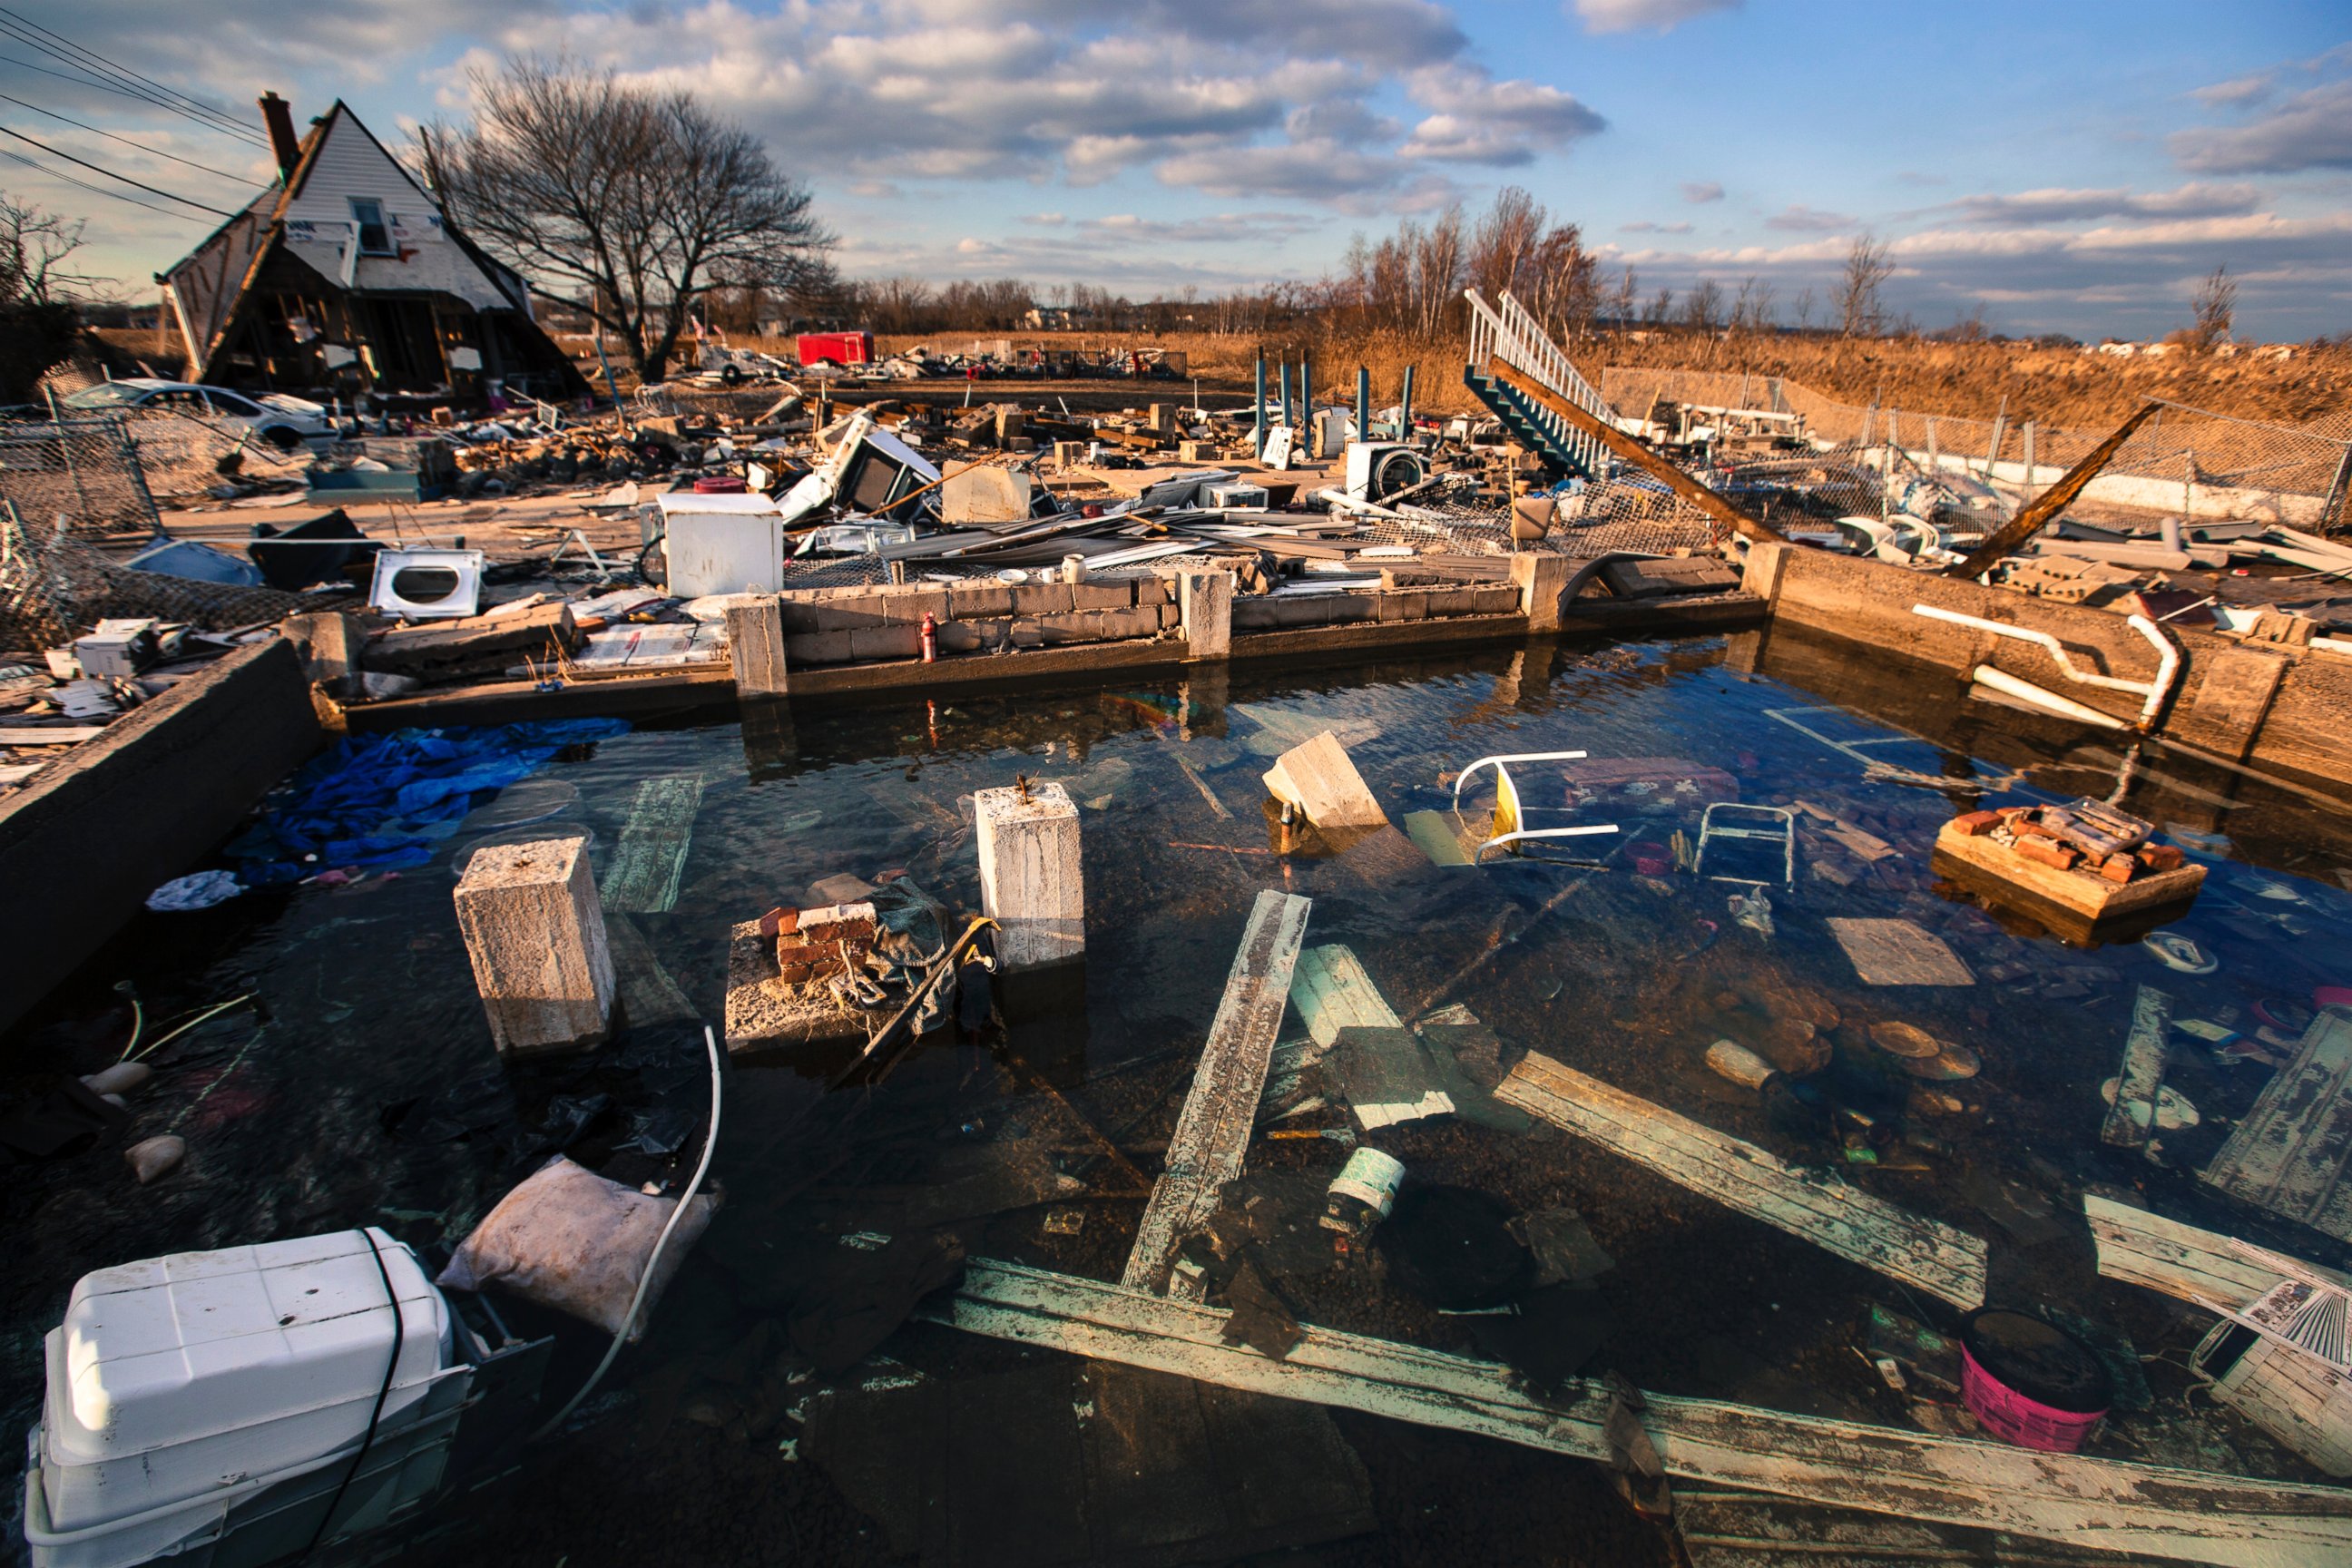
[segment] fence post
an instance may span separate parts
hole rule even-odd
[[[2352,485],[2352,442],[2347,442],[2319,515],[2319,531],[2329,532],[2344,526],[2347,490]]]
[[[70,441],[52,389],[45,383],[42,389],[48,405],[57,436],[60,456],[68,474],[85,520],[90,512],[90,503],[70,449]]]
[[[109,419],[123,464],[126,479],[146,513],[150,525],[161,531],[160,511],[144,478],[143,464],[135,443],[129,434],[128,422],[121,416],[115,416]]]

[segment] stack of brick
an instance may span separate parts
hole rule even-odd
[[[2063,825],[2043,820],[2043,807],[2011,807],[1967,814],[1955,819],[1953,826],[1966,837],[1988,837],[2025,858],[2056,869],[2085,872],[2120,885],[2143,873],[2160,873],[2179,869],[2184,861],[2183,852],[2176,846],[2142,842],[2127,848],[2101,849],[2086,845],[2079,833],[2068,833]]]
[[[872,946],[877,929],[875,908],[869,901],[797,910],[778,910],[761,922],[763,931],[773,925],[779,978],[790,985],[808,985],[861,967]]]
[[[920,658],[922,625],[927,615],[936,621],[940,656],[1180,636],[1179,618],[1168,582],[1156,576],[1100,578],[1076,584],[1007,584],[987,578],[947,584],[921,584],[794,591],[780,596],[787,661],[793,667]]]
[[[1467,584],[1447,587],[1339,590],[1325,593],[1236,596],[1232,608],[1232,628],[1236,632],[1375,622],[1395,622],[1475,616],[1517,615],[1522,608],[1517,586],[1507,584]]]

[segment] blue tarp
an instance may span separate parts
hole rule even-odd
[[[267,806],[261,820],[224,851],[250,887],[296,881],[331,868],[352,867],[388,869],[425,864],[433,856],[436,836],[425,830],[431,825],[464,816],[490,794],[536,771],[564,747],[626,733],[629,723],[614,718],[518,723],[500,727],[414,730],[346,739],[303,768]]]

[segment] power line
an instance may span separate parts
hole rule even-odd
[[[0,101],[14,104],[121,143],[153,156],[165,159],[209,174],[247,184],[254,183],[248,176],[224,171],[143,145],[121,136],[5,94],[0,94]]]
[[[34,159],[1,147],[0,157],[15,162],[64,184],[121,201],[146,210],[183,220],[200,223],[205,221],[193,214],[161,207],[47,168]]]
[[[0,13],[41,37],[27,37],[0,22],[0,29],[12,33],[37,48],[74,66],[121,80],[142,85],[167,99],[175,99],[199,114],[242,131],[246,129],[242,121],[187,94],[137,73],[2,5]],[[40,41],[44,37],[63,47],[64,52]]]
[[[6,56],[0,56],[0,63],[40,73],[80,87],[94,88],[156,107],[181,112],[170,105],[160,103],[152,97],[83,75],[73,75]],[[245,132],[241,127],[233,131],[213,121],[190,115],[183,115],[203,128],[247,141],[257,147],[267,148],[268,143],[259,136]]]
[[[13,137],[44,152],[142,191],[228,219],[238,215],[145,184],[84,160],[9,128],[0,125],[0,134]]]

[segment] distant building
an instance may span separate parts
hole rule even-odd
[[[157,279],[184,346],[188,379],[256,389],[426,393],[471,399],[494,384],[546,397],[571,396],[588,390],[577,370],[532,319],[530,293],[520,277],[495,261],[462,235],[437,203],[341,100],[297,143],[288,104],[272,93],[260,100],[281,178]]]

